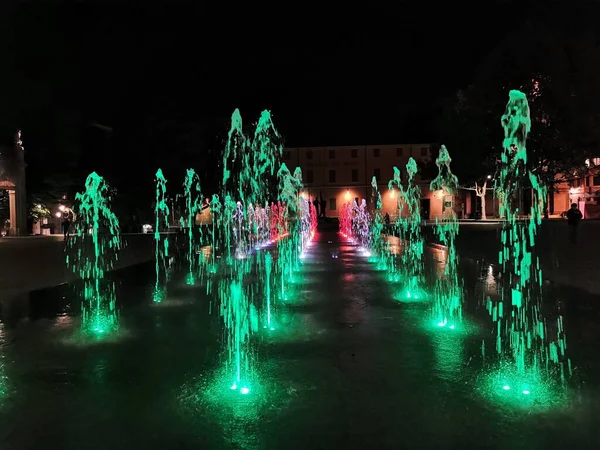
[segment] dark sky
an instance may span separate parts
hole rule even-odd
[[[104,123],[115,125],[127,117],[162,116],[199,118],[229,115],[234,107],[240,107],[243,117],[254,121],[261,109],[271,109],[276,122],[291,143],[345,142],[394,138],[403,118],[411,124],[408,131],[412,138],[427,139],[428,125],[419,123],[422,115],[427,117],[436,98],[469,82],[477,63],[503,35],[506,24],[499,9],[483,21],[473,20],[473,15],[437,7],[433,16],[429,6],[419,7],[412,4],[389,11],[398,19],[376,26],[371,20],[366,23],[322,20],[314,23],[295,19],[293,13],[283,17],[240,25],[240,18],[229,20],[197,5],[203,2],[164,2],[164,6],[116,6],[128,2],[60,1],[46,0],[42,2],[17,2],[3,22],[3,61],[11,61],[9,72],[2,70],[11,97],[20,92],[22,101],[37,103],[40,109],[62,107],[80,110]]]
[[[22,127],[30,161],[43,146],[50,155],[60,145],[57,136],[69,136],[69,124],[98,122],[114,128],[120,156],[165,153],[172,158],[179,143],[167,133],[176,134],[178,125],[214,124],[225,129],[233,108],[239,107],[246,122],[254,122],[262,109],[271,109],[275,123],[289,145],[352,144],[430,141],[437,139],[434,124],[442,98],[471,83],[480,61],[509,33],[521,25],[524,19],[539,19],[550,9],[538,5],[557,2],[486,2],[481,6],[457,9],[455,3],[395,2],[392,8],[379,10],[380,20],[376,21],[361,17],[362,11],[331,10],[324,4],[310,11],[294,9],[275,11],[258,4],[255,15],[232,14],[233,4],[218,12],[204,2],[98,1],[5,1],[0,19],[0,50],[4,64],[0,69],[1,125]],[[158,129],[170,130],[160,137]]]

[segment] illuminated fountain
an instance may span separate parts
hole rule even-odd
[[[458,261],[455,245],[455,239],[459,229],[459,224],[453,208],[445,208],[441,219],[436,219],[434,232],[438,240],[446,249],[445,259],[443,263],[444,269],[442,274],[436,278],[433,296],[433,318],[438,327],[445,327],[449,329],[456,329],[462,319],[462,284],[458,277],[457,269]],[[454,195],[458,189],[458,179],[452,172],[450,168],[451,159],[446,147],[442,144],[436,162],[438,169],[438,176],[429,184],[432,192],[440,191],[444,195]]]
[[[340,232],[345,238],[350,239],[352,238],[352,209],[351,204],[347,202],[341,208],[339,216],[339,228]]]
[[[225,376],[232,391],[248,395],[253,380],[256,376],[254,365],[254,353],[251,336],[258,329],[259,317],[259,308],[265,307],[267,311],[267,321],[270,326],[272,315],[272,305],[270,281],[272,277],[272,264],[270,255],[263,255],[257,252],[264,243],[262,239],[271,233],[267,209],[259,205],[267,205],[276,165],[281,155],[280,137],[273,126],[268,110],[262,113],[252,143],[243,132],[242,120],[237,108],[233,114],[227,142],[223,155],[223,178],[220,198],[214,197],[210,207],[213,214],[213,247],[219,249],[226,263],[218,281],[218,296],[224,325],[225,357]],[[278,222],[276,227],[281,228],[283,223]],[[266,295],[256,295],[262,291]]]
[[[300,195],[298,201],[298,219],[300,222],[300,258],[303,255],[305,250],[308,246],[313,234],[311,220],[310,205],[305,195]]]
[[[400,171],[394,166],[394,178],[387,184],[390,190],[395,189],[399,190],[398,203],[399,214],[395,227],[403,249],[400,260],[399,275],[405,287],[398,298],[402,301],[417,301],[423,299],[423,283],[424,263],[423,259],[424,249],[424,240],[421,228],[421,213],[420,209],[421,191],[415,177],[418,171],[416,161],[411,157],[406,165],[407,173],[407,185],[404,189],[401,183]]]
[[[405,230],[405,221],[402,220],[406,206],[404,188],[401,182],[401,172],[397,167],[393,167],[393,177],[388,183],[388,189],[393,195],[396,201],[396,206],[397,216],[395,222],[392,224],[391,235],[397,237],[401,245],[402,243]],[[391,281],[398,281],[400,278],[398,263],[396,256],[396,252],[391,251],[394,247],[391,242],[389,236],[387,239],[385,255],[385,266],[388,272],[388,276]]]
[[[316,208],[310,203],[310,200],[308,200],[309,207],[310,211],[310,225],[311,231],[310,238],[311,242],[317,230],[318,226],[318,221]]]
[[[371,182],[372,190],[372,201],[374,206],[374,210],[370,234],[371,252],[381,268],[385,268],[385,258],[383,258],[386,243],[383,236],[384,224],[384,218],[382,214],[382,201],[381,194],[378,189],[376,177],[373,177]]]
[[[210,276],[216,274],[218,269],[218,263],[217,258],[221,256],[217,254],[217,250],[220,250],[219,245],[222,243],[219,235],[220,229],[219,224],[220,226],[219,218],[222,212],[222,206],[218,194],[213,194],[210,201],[210,210],[212,219],[211,222],[211,226],[208,239],[208,243],[210,243],[211,249],[210,255],[205,262],[207,266],[207,272]],[[207,284],[206,282],[207,293],[212,292],[214,278],[210,277],[207,277]]]
[[[504,286],[502,300],[495,302],[488,298],[488,309],[496,325],[495,349],[500,357],[501,370],[489,378],[486,394],[495,394],[501,398],[531,405],[552,402],[557,397],[553,392],[553,378],[564,380],[571,372],[570,360],[566,356],[566,337],[563,327],[563,318],[559,315],[549,328],[543,312],[541,296],[542,274],[538,258],[535,254],[537,232],[541,222],[547,193],[536,175],[527,168],[526,140],[531,126],[529,106],[524,93],[514,90],[509,93],[509,101],[501,121],[504,131],[503,151],[497,188],[502,199],[501,213],[506,219],[502,232],[502,249],[499,254],[499,262],[502,266]],[[532,201],[529,211],[522,211],[519,203],[520,193],[523,188],[532,188]],[[518,217],[528,212],[528,220]],[[549,330],[554,329],[553,336],[549,336]]]
[[[301,221],[298,215],[299,194],[302,188],[302,174],[300,168],[296,168],[293,176],[290,172],[284,162],[278,171],[277,175],[279,182],[279,194],[280,204],[285,207],[278,206],[279,213],[282,220],[280,223],[287,223],[290,231],[283,230],[279,224],[279,235],[288,234],[286,238],[278,240],[278,255],[277,260],[280,279],[280,296],[282,300],[288,300],[287,286],[293,282],[295,270],[300,256],[301,247]]]
[[[75,233],[68,242],[67,265],[83,280],[83,289],[81,293],[82,303],[82,331],[97,337],[105,336],[117,330],[119,325],[116,307],[115,283],[106,278],[106,273],[113,268],[118,259],[118,253],[121,248],[120,230],[118,218],[111,212],[109,189],[104,179],[94,172],[87,177],[84,191],[75,195],[75,211],[77,219],[75,223]]]
[[[230,206],[233,206],[232,220],[233,240],[233,246],[234,244],[236,259],[245,258],[250,248],[250,237],[245,228],[246,212],[241,201],[235,202],[235,207],[231,202],[232,200],[229,196]]]
[[[266,324],[263,326],[272,332],[274,330],[271,289],[272,283],[272,258],[271,254],[267,252],[265,255],[265,259],[264,263],[265,267],[265,292],[266,318]]]
[[[188,232],[188,246],[186,256],[188,267],[188,273],[186,277],[186,284],[191,285],[195,284],[197,278],[202,276],[202,271],[205,266],[205,258],[202,252],[197,252],[200,256],[196,258],[196,246],[202,244],[202,234],[201,229],[198,233],[198,237],[194,235],[195,223],[197,214],[202,211],[202,198],[199,177],[193,169],[188,169],[184,180],[184,184],[185,218],[181,217],[181,224]]]
[[[352,224],[352,228],[353,236],[360,246],[361,252],[369,256],[371,240],[370,221],[371,221],[369,212],[367,206],[366,200],[362,198],[360,207],[355,200],[353,205]]]
[[[168,220],[170,211],[167,200],[166,193],[166,180],[161,169],[157,170],[156,177],[155,219],[155,228],[154,232],[155,246],[155,272],[156,278],[153,293],[153,300],[158,303],[162,302],[166,296],[166,292],[168,279],[169,255],[169,243],[167,234],[161,234],[161,229],[166,229],[168,232]]]
[[[236,228],[237,202],[233,199],[237,196],[244,197],[244,176],[242,172],[244,154],[247,150],[247,139],[242,130],[242,120],[238,109],[232,114],[231,125],[223,157],[222,203],[218,216],[213,215],[213,222],[216,218],[219,238],[218,247],[224,254],[227,266],[218,282],[218,295],[220,303],[220,313],[224,323],[224,339],[226,346],[226,376],[230,378],[231,388],[245,394],[249,393],[251,379],[252,350],[250,345],[251,323],[250,317],[256,308],[251,306],[251,300],[244,290],[245,275],[251,267],[249,261],[240,254],[237,259],[232,259],[232,246],[234,251],[239,250],[243,237]]]

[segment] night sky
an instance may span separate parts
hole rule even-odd
[[[154,167],[182,152],[204,151],[197,142],[215,139],[218,130],[226,131],[232,110],[238,106],[246,123],[257,121],[261,109],[271,109],[275,124],[284,136],[286,145],[376,144],[438,141],[435,124],[444,98],[471,83],[483,58],[506,36],[528,20],[541,20],[551,10],[539,7],[540,2],[485,2],[485,6],[461,10],[420,2],[396,2],[394,9],[378,11],[386,22],[350,19],[350,11],[323,11],[327,18],[291,10],[284,12],[264,10],[259,21],[249,16],[232,18],[221,11],[199,6],[202,2],[164,2],[162,6],[147,6],[147,2],[47,1],[39,2],[6,2],[0,25],[0,49],[4,63],[0,73],[2,127],[23,127],[28,160],[32,165],[39,151],[49,157],[67,142],[81,147],[88,169],[96,168],[98,151],[134,160],[145,158]],[[80,131],[95,122],[113,128],[108,143]],[[101,169],[112,170],[106,163]]]

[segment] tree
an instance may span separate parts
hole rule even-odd
[[[593,34],[566,35],[539,24],[528,24],[519,31],[508,35],[483,62],[473,83],[447,101],[441,122],[440,133],[448,145],[458,149],[456,166],[459,177],[469,185],[479,178],[488,159],[500,154],[503,136],[499,120],[506,104],[509,89],[519,89],[526,93],[530,103],[532,127],[527,146],[529,167],[552,191],[556,183],[583,166],[585,159],[592,157],[600,142],[600,87],[596,81],[600,76],[600,53]]]
[[[482,185],[479,185],[477,181],[475,181],[474,187],[462,188],[462,189],[470,191],[474,191],[476,196],[480,198],[481,210],[481,220],[487,220],[486,207],[486,196],[489,191],[494,191],[494,187],[487,187],[488,179],[486,178]]]

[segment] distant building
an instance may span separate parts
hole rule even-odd
[[[560,175],[560,179],[567,180],[557,184],[554,188],[554,193],[550,196],[549,203],[549,213],[551,216],[560,215],[569,209],[571,203],[576,203],[587,219],[600,219],[600,158],[594,158],[591,160],[586,160],[586,170],[582,172],[578,171],[569,176]]]
[[[419,163],[428,163],[438,155],[432,153],[433,146],[429,144],[400,144],[391,145],[344,146],[285,148],[283,154],[283,161],[292,172],[295,167],[300,167],[303,175],[304,193],[312,201],[322,196],[326,202],[326,216],[331,217],[338,217],[341,208],[344,204],[355,200],[359,202],[364,198],[370,203],[372,196],[371,180],[375,176],[382,198],[383,213],[389,213],[393,218],[398,213],[396,193],[388,189],[388,181],[393,178],[393,166],[399,167],[405,184],[406,180],[406,164],[411,156]],[[422,194],[421,205],[423,219],[427,220],[442,216],[443,207],[452,207],[453,198],[445,197],[441,192],[430,192],[429,187],[430,179],[423,179],[419,174],[416,179],[421,185]]]

